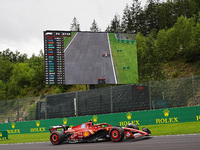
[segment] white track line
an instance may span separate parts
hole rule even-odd
[[[109,48],[111,61],[114,75],[115,84],[117,84],[117,81],[116,74],[113,61],[112,54],[110,46],[109,36],[107,32],[107,36]]]
[[[64,52],[65,52],[72,42],[77,35],[79,33],[77,32],[72,39],[65,49]]]

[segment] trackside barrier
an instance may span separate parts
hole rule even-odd
[[[6,131],[0,131],[0,141],[5,140],[9,139],[8,138],[8,132]]]
[[[148,125],[165,124],[176,123],[187,122],[200,121],[200,106],[194,106],[192,107],[182,107],[178,108],[162,109],[155,110],[141,111],[128,112],[98,115],[84,116],[78,117],[60,118],[56,119],[38,120],[33,121],[21,122],[6,123],[0,124],[0,130],[9,132],[7,133],[9,134],[13,134],[32,133],[36,133],[49,132],[49,130],[50,126],[63,124],[67,125],[71,127],[80,124],[89,120],[93,120],[94,124],[101,123],[105,122],[112,125],[116,125],[125,126],[130,123],[132,123],[138,125],[138,126],[143,125]]]
[[[129,40],[121,39],[117,38],[116,33],[114,33],[116,41],[119,43],[122,42],[120,43],[125,43],[128,44],[130,43],[133,44],[137,42],[134,40]]]

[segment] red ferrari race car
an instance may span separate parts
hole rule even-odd
[[[104,57],[110,57],[110,54],[106,52],[101,55]]]
[[[106,123],[104,123],[93,125],[93,122],[90,121],[85,123],[69,128],[69,126],[63,125],[54,126],[50,129],[49,130],[51,134],[50,136],[50,140],[52,144],[56,145],[64,143],[68,143],[87,142],[93,142],[107,140],[111,140],[115,142],[119,142],[123,140],[124,138],[126,139],[152,135],[149,129],[147,128],[143,128],[142,131],[134,124],[128,124],[128,126],[127,127],[113,126]]]

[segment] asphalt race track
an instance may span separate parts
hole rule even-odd
[[[108,53],[110,54],[109,44],[108,40],[107,33],[102,33],[82,32],[78,32],[77,34],[72,41],[65,50],[64,54],[65,64],[65,84],[98,84],[98,78],[105,78],[107,84],[116,84],[116,78],[114,69],[112,64],[111,57],[103,57],[102,54],[104,53]]]
[[[87,143],[67,144],[58,145],[54,146],[50,142],[42,143],[37,143],[17,144],[0,145],[0,150],[56,150],[62,150],[66,149],[71,150],[176,150],[199,150],[200,148],[200,134],[195,134],[193,135],[185,135],[165,136],[159,136],[151,137],[140,139],[135,139],[125,140],[122,142],[117,142],[115,143],[111,141],[105,142]]]

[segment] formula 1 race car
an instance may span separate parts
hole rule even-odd
[[[49,130],[51,134],[50,136],[50,140],[52,144],[56,145],[64,143],[68,143],[87,142],[93,142],[107,140],[111,140],[115,142],[119,142],[126,138],[126,139],[147,136],[151,135],[151,133],[149,129],[145,128],[141,129],[144,131],[139,130],[139,128],[134,124],[128,124],[128,126],[124,127],[117,126],[113,126],[106,123],[104,123],[93,125],[93,121],[90,121],[85,123],[69,128],[69,126],[63,125],[54,126],[50,129]]]
[[[102,56],[105,57],[110,57],[110,54],[108,53],[103,53]]]

